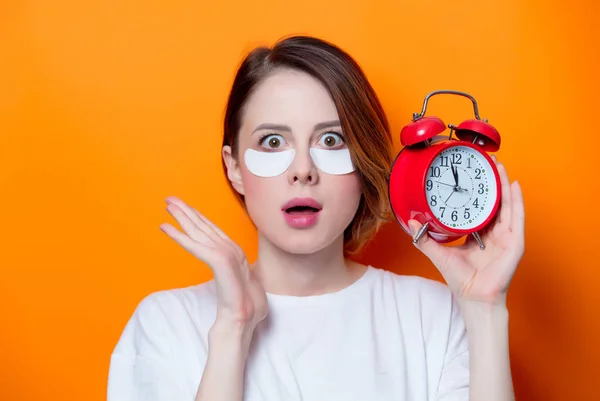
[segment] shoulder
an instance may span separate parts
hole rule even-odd
[[[398,324],[402,327],[404,335],[416,334],[427,350],[429,363],[440,368],[452,362],[457,366],[456,371],[463,372],[463,376],[467,377],[468,347],[468,337],[464,321],[457,300],[447,285],[439,281],[418,276],[403,275],[379,269],[374,269],[379,281],[377,285],[383,293],[384,307],[388,309],[391,302],[395,306],[394,314],[398,316]],[[387,320],[394,320],[390,315]]]
[[[147,295],[139,301],[125,326],[113,353],[118,354],[173,354],[179,351],[177,347],[190,341],[208,331],[216,315],[216,295],[214,281],[210,280],[204,283],[187,287],[156,291]]]
[[[149,294],[142,299],[137,306],[132,316],[140,321],[149,323],[158,320],[175,320],[184,315],[191,317],[201,317],[211,313],[216,305],[216,292],[214,281],[212,280],[203,283],[187,287],[156,291]]]
[[[216,301],[214,283],[211,281],[189,287],[157,291],[148,294],[138,302],[129,318],[111,355],[108,379],[108,400],[127,399],[157,399],[159,393],[165,399],[193,399],[197,386],[197,380],[201,375],[208,353],[207,333],[216,313],[215,309]]]
[[[141,300],[136,309],[135,313],[141,316],[150,317],[154,314],[168,318],[176,317],[180,313],[184,313],[196,316],[202,316],[211,311],[216,305],[216,287],[213,279],[203,283],[186,287],[162,290],[151,293]]]
[[[377,278],[377,291],[381,291],[387,305],[392,302],[396,305],[397,313],[407,321],[412,321],[421,327],[425,336],[451,336],[455,335],[462,336],[465,330],[464,324],[457,301],[448,286],[443,282],[415,275],[404,275],[381,269],[372,267]]]
[[[419,302],[422,304],[440,307],[445,305],[449,306],[452,301],[453,296],[450,290],[446,284],[442,282],[420,276],[412,275],[403,275],[394,272],[371,266],[383,290],[398,292],[400,302]]]

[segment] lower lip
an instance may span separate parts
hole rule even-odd
[[[304,213],[290,214],[283,210],[283,214],[287,224],[292,227],[297,228],[306,228],[314,225],[317,221],[318,216],[320,213],[320,211],[316,212]]]

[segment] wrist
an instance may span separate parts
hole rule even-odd
[[[504,310],[507,310],[507,296],[506,292],[492,296],[478,297],[475,299],[471,299],[458,296],[457,300],[460,307],[461,311],[476,313],[491,313]]]
[[[210,347],[227,348],[234,351],[238,349],[246,353],[249,347],[254,329],[252,326],[229,320],[217,318],[209,331],[208,338]]]
[[[472,334],[478,333],[480,331],[484,332],[490,330],[507,329],[509,313],[505,302],[493,303],[470,301],[459,301],[461,314],[463,318],[468,332]]]

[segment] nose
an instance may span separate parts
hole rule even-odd
[[[293,162],[288,171],[288,180],[291,185],[299,181],[302,184],[308,184],[313,185],[318,182],[318,172],[311,157],[308,149],[297,149]]]

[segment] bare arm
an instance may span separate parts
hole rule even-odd
[[[243,397],[243,382],[247,355],[254,327],[268,315],[268,305],[265,291],[250,270],[246,257],[242,249],[214,224],[196,210],[178,198],[169,197],[167,209],[179,223],[184,233],[169,224],[162,224],[161,229],[185,249],[209,266],[213,272],[216,286],[217,300],[217,317],[209,333],[208,357],[196,395],[195,401],[241,401]]]
[[[508,326],[508,310],[504,304],[494,305],[476,302],[462,305],[461,310],[464,317],[469,341],[470,387],[470,401],[511,401],[515,399],[510,366]]]
[[[515,399],[510,367],[508,331],[508,311],[506,305],[507,292],[514,274],[524,253],[525,235],[524,225],[525,217],[523,197],[520,185],[517,181],[510,183],[505,167],[492,156],[497,167],[501,185],[501,193],[500,208],[492,223],[483,230],[484,251],[470,235],[463,245],[457,246],[445,246],[435,241],[427,235],[422,236],[415,245],[428,256],[441,273],[453,294],[459,299],[460,307],[465,323],[469,344],[469,385],[470,401],[509,401]],[[409,222],[414,237],[424,226],[414,219]]]
[[[249,331],[232,324],[216,322],[209,332],[209,349],[207,362],[198,390],[195,401],[241,401],[243,396],[245,364],[251,337]]]

